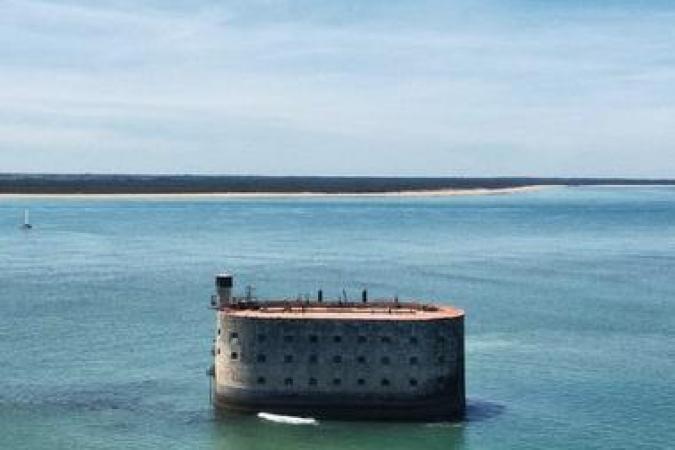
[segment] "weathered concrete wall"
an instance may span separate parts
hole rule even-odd
[[[216,341],[216,398],[222,405],[253,410],[268,407],[278,410],[291,409],[319,413],[341,410],[348,416],[367,414],[370,406],[375,416],[404,418],[410,415],[433,416],[460,416],[464,409],[464,341],[463,316],[433,320],[374,320],[272,319],[229,316],[225,310],[218,313],[218,333]]]

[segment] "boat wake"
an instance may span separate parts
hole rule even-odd
[[[293,425],[318,425],[318,421],[313,418],[309,418],[290,416],[280,415],[269,413],[264,412],[260,412],[257,416],[262,419],[278,423],[281,423]]]

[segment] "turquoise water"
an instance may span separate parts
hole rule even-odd
[[[182,200],[0,199],[0,448],[65,448],[327,449],[668,448],[675,447],[675,188],[562,188],[510,195],[432,198],[338,198]],[[318,426],[292,426],[237,416],[215,418],[209,405],[207,369],[213,325],[212,311],[206,309],[215,273],[224,269],[235,271],[239,285],[254,284],[260,297],[313,292],[319,287],[336,296],[344,286],[355,298],[365,285],[374,296],[420,297],[458,305],[467,311],[467,386],[469,406],[468,420],[457,424],[321,422]],[[35,228],[27,233],[19,229],[24,207],[30,209]]]

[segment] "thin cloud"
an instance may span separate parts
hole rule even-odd
[[[284,2],[267,9],[260,4],[202,2],[180,9],[117,1],[100,6],[77,3],[10,1],[0,5],[0,96],[0,165],[5,170],[109,171],[109,167],[132,172],[186,171],[165,162],[170,157],[196,172],[297,173],[504,174],[665,176],[675,169],[670,145],[675,135],[666,124],[675,106],[672,11],[662,9],[625,10],[615,3],[608,9],[579,7],[547,9],[516,2],[510,4],[423,2],[419,8],[406,1],[360,8],[356,3],[328,7],[302,2]],[[19,151],[25,155],[48,149],[57,156],[46,168],[35,162],[17,164]],[[116,154],[129,155],[122,164]],[[88,151],[97,158],[82,158]]]

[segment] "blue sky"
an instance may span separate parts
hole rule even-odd
[[[412,1],[168,1],[60,1],[0,0],[0,172],[203,173],[471,176],[510,175],[675,177],[675,3],[664,1],[536,1],[532,0]]]

